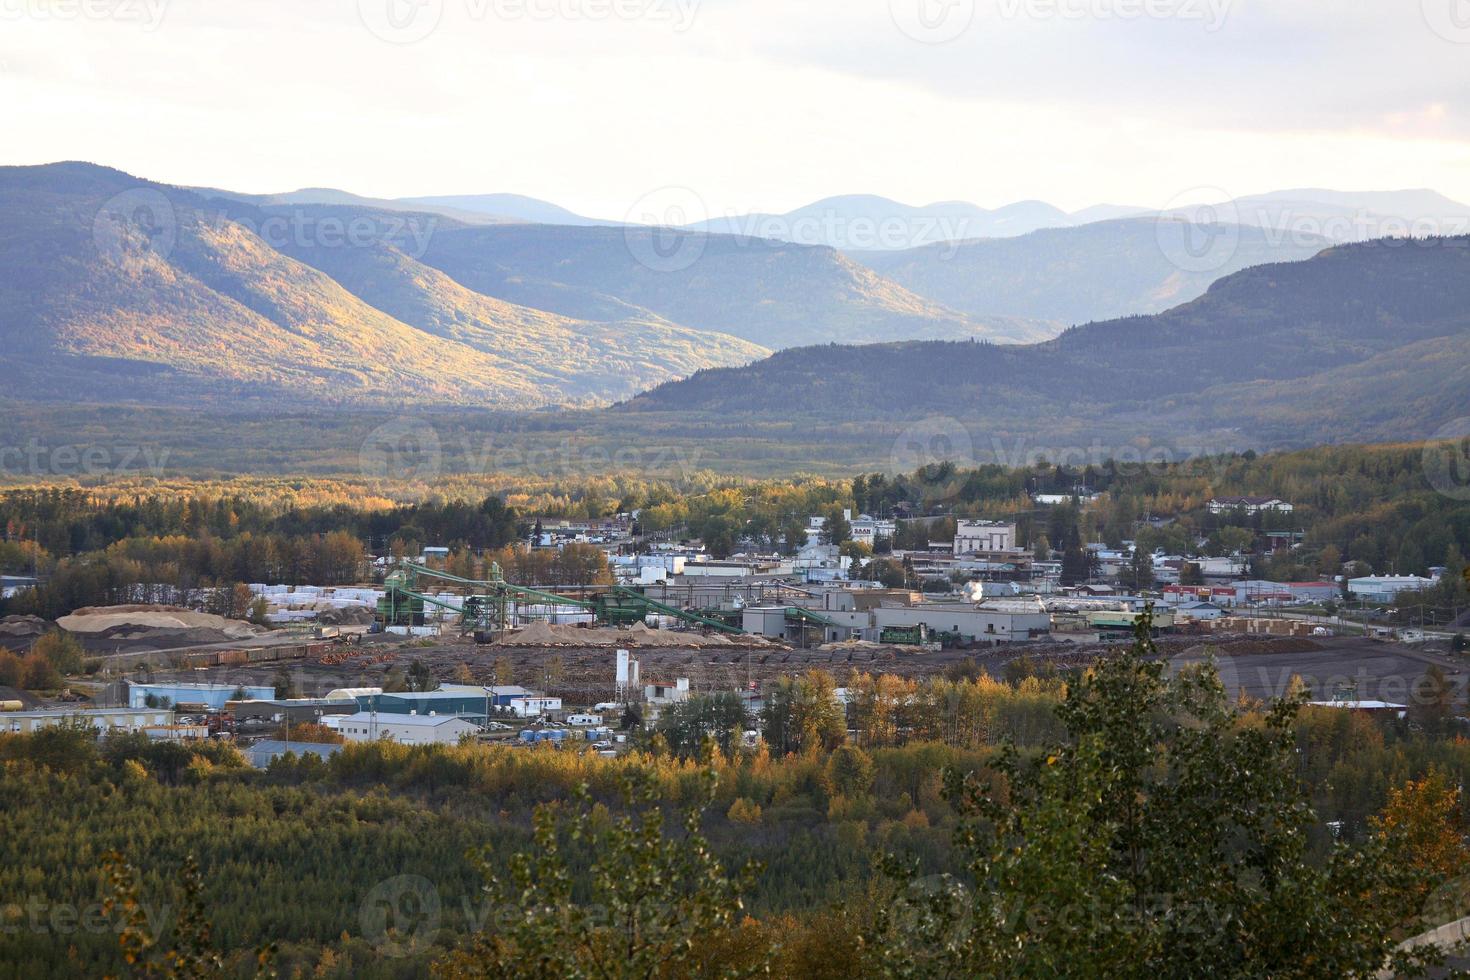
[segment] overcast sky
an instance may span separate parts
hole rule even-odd
[[[1470,0],[0,0],[0,163],[86,159],[159,180],[260,192],[329,185],[372,196],[512,192],[546,198],[586,214],[621,219],[646,195],[670,184],[688,188],[711,215],[789,208],[837,193],[877,193],[915,204],[962,198],[988,207],[1037,197],[1071,210],[1102,202],[1159,206],[1181,199],[1309,186],[1364,190],[1429,187],[1470,202]]]

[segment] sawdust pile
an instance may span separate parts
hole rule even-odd
[[[231,639],[247,639],[255,636],[264,631],[248,623],[211,614],[201,613],[173,606],[151,605],[121,605],[105,607],[83,607],[57,620],[57,625],[71,633],[100,633],[117,628],[171,630],[214,630]]]
[[[855,639],[851,640],[839,641],[820,645],[817,649],[824,652],[874,651],[879,650],[891,650],[893,646],[873,641]]]

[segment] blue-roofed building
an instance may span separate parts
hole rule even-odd
[[[275,689],[271,686],[216,684],[188,682],[140,683],[128,682],[129,707],[135,708],[201,704],[212,710],[222,710],[230,700],[266,700],[275,698]]]

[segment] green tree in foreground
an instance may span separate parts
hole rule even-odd
[[[709,769],[700,774],[700,801],[683,812],[682,834],[666,834],[664,811],[659,807],[657,785],[651,773],[637,771],[625,779],[623,790],[629,814],[613,819],[593,804],[584,785],[569,810],[553,804],[538,806],[534,816],[535,847],[512,855],[508,879],[486,872],[491,916],[469,943],[436,964],[436,975],[446,978],[603,978],[621,980],[662,977],[741,976],[763,971],[764,959],[742,968],[701,960],[700,949],[734,930],[756,870],[752,865],[729,877],[700,832],[700,818],[713,799],[717,775]],[[575,870],[581,863],[567,852],[591,861],[586,872]]]
[[[1236,715],[1212,663],[1167,676],[1150,639],[1151,617],[1144,616],[1128,654],[1098,663],[1069,688],[1059,712],[1068,738],[1032,759],[1005,750],[988,774],[948,775],[947,795],[965,817],[955,841],[965,863],[963,874],[904,883],[894,902],[881,909],[868,941],[885,974],[900,977],[1039,976],[1140,976],[1323,977],[1372,976],[1390,964],[1399,975],[1413,975],[1423,966],[1394,947],[1411,925],[1416,873],[1408,860],[1410,837],[1387,830],[1360,847],[1339,846],[1323,865],[1308,861],[1308,833],[1315,820],[1298,783],[1294,722],[1300,700],[1283,699],[1262,718]]]
[[[153,910],[167,915],[172,911],[172,924],[166,937],[160,934],[140,893],[138,871],[117,852],[104,854],[104,912],[118,921],[119,943],[130,977],[173,980],[191,980],[220,977],[228,974],[225,958],[213,944],[212,926],[204,911],[202,878],[197,864],[192,857],[187,858],[181,871],[182,899],[175,912],[165,905]],[[274,946],[266,946],[257,951],[255,959],[255,977],[273,977]]]

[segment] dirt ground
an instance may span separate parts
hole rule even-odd
[[[284,674],[298,694],[317,697],[337,688],[382,686],[391,670],[405,670],[417,659],[442,682],[514,683],[561,697],[570,709],[613,699],[616,645],[588,647],[481,645],[456,637],[414,640],[377,635],[314,660],[186,670],[153,669],[151,679],[203,681],[234,684],[275,684]],[[852,670],[919,678],[957,671],[1003,676],[1008,663],[1024,657],[1037,667],[1062,669],[1086,665],[1127,640],[1123,637],[1112,643],[1053,642],[928,652],[906,647],[813,648],[725,646],[633,648],[643,682],[672,682],[688,677],[695,692],[759,688],[773,679],[818,668],[831,672],[841,684]],[[1282,695],[1295,675],[1306,681],[1315,699],[1327,700],[1350,687],[1356,697],[1406,703],[1431,663],[1443,668],[1463,701],[1470,673],[1462,661],[1396,644],[1360,638],[1297,638],[1169,636],[1158,640],[1160,656],[1174,667],[1200,660],[1208,647],[1214,650],[1227,690],[1263,699]]]

